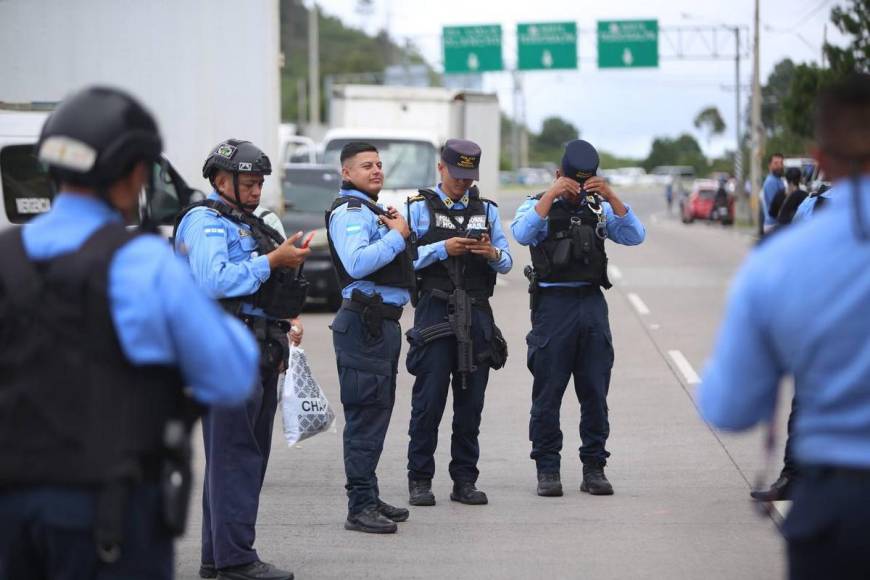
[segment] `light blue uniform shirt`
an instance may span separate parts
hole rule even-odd
[[[543,241],[548,235],[548,218],[543,218],[534,210],[539,200],[530,197],[519,207],[511,224],[511,230],[518,243],[525,246],[535,246]],[[602,202],[601,206],[606,219],[606,227],[608,239],[623,245],[639,245],[645,238],[645,228],[630,207],[626,204],[627,213],[623,216],[617,216],[608,202]],[[544,287],[556,286],[561,287],[578,287],[589,284],[585,282],[557,282],[553,283],[539,282],[539,286]],[[558,198],[553,204],[564,203]]]
[[[785,190],[785,185],[782,179],[770,173],[765,179],[762,189],[762,194],[764,221],[763,224],[766,226],[772,226],[778,223],[775,217],[769,216],[769,209],[777,193]]]
[[[512,258],[509,252],[509,244],[502,227],[497,207],[493,204],[485,202],[487,214],[487,221],[491,229],[491,244],[503,251],[501,257],[498,261],[489,263],[493,270],[503,274],[509,272],[513,264]],[[446,241],[440,241],[427,245],[418,247],[418,258],[414,263],[415,270],[420,270],[438,261],[446,260],[448,256],[446,249]],[[430,226],[430,216],[427,203],[423,201],[419,201],[410,203],[409,225],[420,240],[428,231]],[[465,210],[468,199],[468,192],[458,201],[449,201],[449,210]],[[438,184],[434,190],[443,201],[449,199]],[[458,236],[463,232],[457,232]]]
[[[207,294],[215,299],[232,298],[251,295],[269,278],[271,271],[267,256],[258,254],[256,243],[247,225],[237,223],[206,207],[197,207],[188,212],[179,225],[175,241],[176,250],[182,255],[186,255],[194,277]],[[248,304],[242,304],[242,312],[259,316],[266,316],[263,311]],[[207,199],[223,202],[219,194],[213,191]]]
[[[818,200],[818,197],[814,196],[807,196],[798,207],[793,218],[792,223],[795,223],[806,220],[812,216],[815,212]],[[829,202],[832,198],[831,193],[837,194],[831,189],[821,194],[820,197],[824,197]],[[849,188],[844,188],[847,193]]]
[[[369,275],[390,263],[399,254],[405,250],[405,240],[399,232],[389,229],[379,221],[379,217],[363,204],[360,208],[349,208],[347,203],[333,210],[330,216],[329,235],[344,268],[351,277],[358,279]],[[380,294],[385,303],[397,306],[404,306],[411,298],[408,290],[394,287],[377,285],[370,281],[357,280],[342,289],[342,296],[349,300],[354,289],[358,289],[368,295]],[[360,191],[341,189],[340,195],[372,201],[370,197]]]
[[[830,204],[811,220],[791,226],[757,248],[742,267],[732,285],[727,310],[712,359],[708,364],[697,397],[702,416],[715,427],[727,430],[743,430],[772,417],[781,377],[794,376],[796,395],[801,405],[793,427],[795,458],[800,462],[870,468],[870,242],[859,243],[852,221],[851,184],[846,180],[836,183]],[[870,177],[864,177],[861,184],[865,225],[870,226]]]
[[[177,365],[196,399],[207,404],[230,404],[242,402],[250,393],[257,376],[259,350],[251,335],[241,323],[228,316],[198,288],[183,262],[177,258],[164,240],[154,235],[140,235],[120,248],[113,257],[109,270],[109,300],[115,328],[122,350],[133,365]],[[99,228],[110,222],[121,222],[120,215],[99,199],[84,195],[61,193],[55,199],[51,210],[23,227],[23,241],[27,255],[34,260],[47,260],[76,251]]]

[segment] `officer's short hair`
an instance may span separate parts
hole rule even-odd
[[[356,141],[354,142],[349,142],[343,146],[340,155],[340,161],[342,165],[348,160],[363,152],[371,152],[378,153],[377,149],[374,145],[364,142]]]
[[[870,157],[870,145],[867,141],[867,136],[870,132],[870,75],[863,73],[855,73],[829,87],[821,92],[816,104],[815,129],[817,143],[822,150],[839,157],[856,159]]]
[[[795,186],[799,185],[801,180],[802,174],[800,168],[795,167],[791,167],[786,170],[785,175],[786,181],[790,184]]]
[[[784,159],[784,155],[779,152],[775,152],[770,155],[768,159],[768,163],[772,162],[774,158],[777,158]]]

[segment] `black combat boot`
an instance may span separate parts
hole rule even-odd
[[[395,522],[405,522],[409,517],[409,510],[402,508],[393,506],[379,499],[378,500],[377,509],[380,514]]]
[[[356,514],[349,514],[344,526],[346,530],[361,531],[361,532],[381,534],[395,533],[397,529],[396,523],[380,513],[376,504],[368,507]]]
[[[538,496],[553,497],[563,496],[563,491],[559,472],[555,472],[553,473],[538,473],[538,479],[537,492]]]
[[[473,482],[454,482],[453,489],[450,495],[450,499],[468,505],[483,505],[488,503],[488,498],[484,492],[477,490]]]
[[[202,563],[199,570],[199,574],[200,578],[207,579],[213,579],[217,577],[217,570],[213,564]]]
[[[583,464],[583,480],[580,487],[581,491],[589,493],[592,495],[613,495],[614,491],[612,486],[605,476],[603,464]]]
[[[435,498],[431,490],[431,479],[421,479],[419,480],[409,479],[409,503],[413,506],[431,506],[435,505]]]
[[[768,490],[756,490],[751,492],[751,496],[755,501],[767,502],[782,501],[790,498],[791,492],[794,482],[794,477],[790,474],[783,472],[776,481],[772,484]]]
[[[260,561],[256,561],[248,564],[219,569],[217,576],[218,580],[293,580],[294,576],[292,572],[282,570],[269,563]]]

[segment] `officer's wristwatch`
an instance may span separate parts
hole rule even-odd
[[[500,248],[496,248],[497,254],[496,258],[488,261],[495,263],[501,261],[503,254],[503,250]]]

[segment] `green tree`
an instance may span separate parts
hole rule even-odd
[[[579,138],[579,131],[574,125],[558,117],[547,117],[543,122],[541,131],[537,137],[537,141],[543,148],[562,148],[566,142]]]
[[[685,165],[692,166],[698,175],[706,174],[709,170],[708,163],[696,139],[688,134],[683,134],[675,139],[664,137],[654,139],[649,155],[643,164],[647,171],[661,165]]]
[[[833,72],[838,75],[843,75],[853,71],[864,72],[870,71],[870,0],[851,0],[848,6],[835,6],[831,12],[831,20],[840,32],[851,38],[850,44],[844,48],[834,46],[826,43],[823,50]]]
[[[717,107],[713,106],[709,106],[699,112],[696,116],[693,123],[696,129],[704,131],[707,135],[708,142],[714,135],[720,135],[724,133],[726,126],[724,121]]]
[[[337,18],[319,11],[319,51],[321,79],[331,75],[362,73],[382,74],[388,65],[400,63],[423,64],[424,60],[419,52],[413,45],[399,46],[383,31],[374,38],[359,30],[348,28]],[[301,0],[280,0],[280,44],[285,60],[282,76],[282,119],[300,122],[306,119],[298,119],[298,84],[300,79],[307,83],[308,67],[308,11]],[[322,89],[321,94],[321,110],[325,114],[329,95]]]

